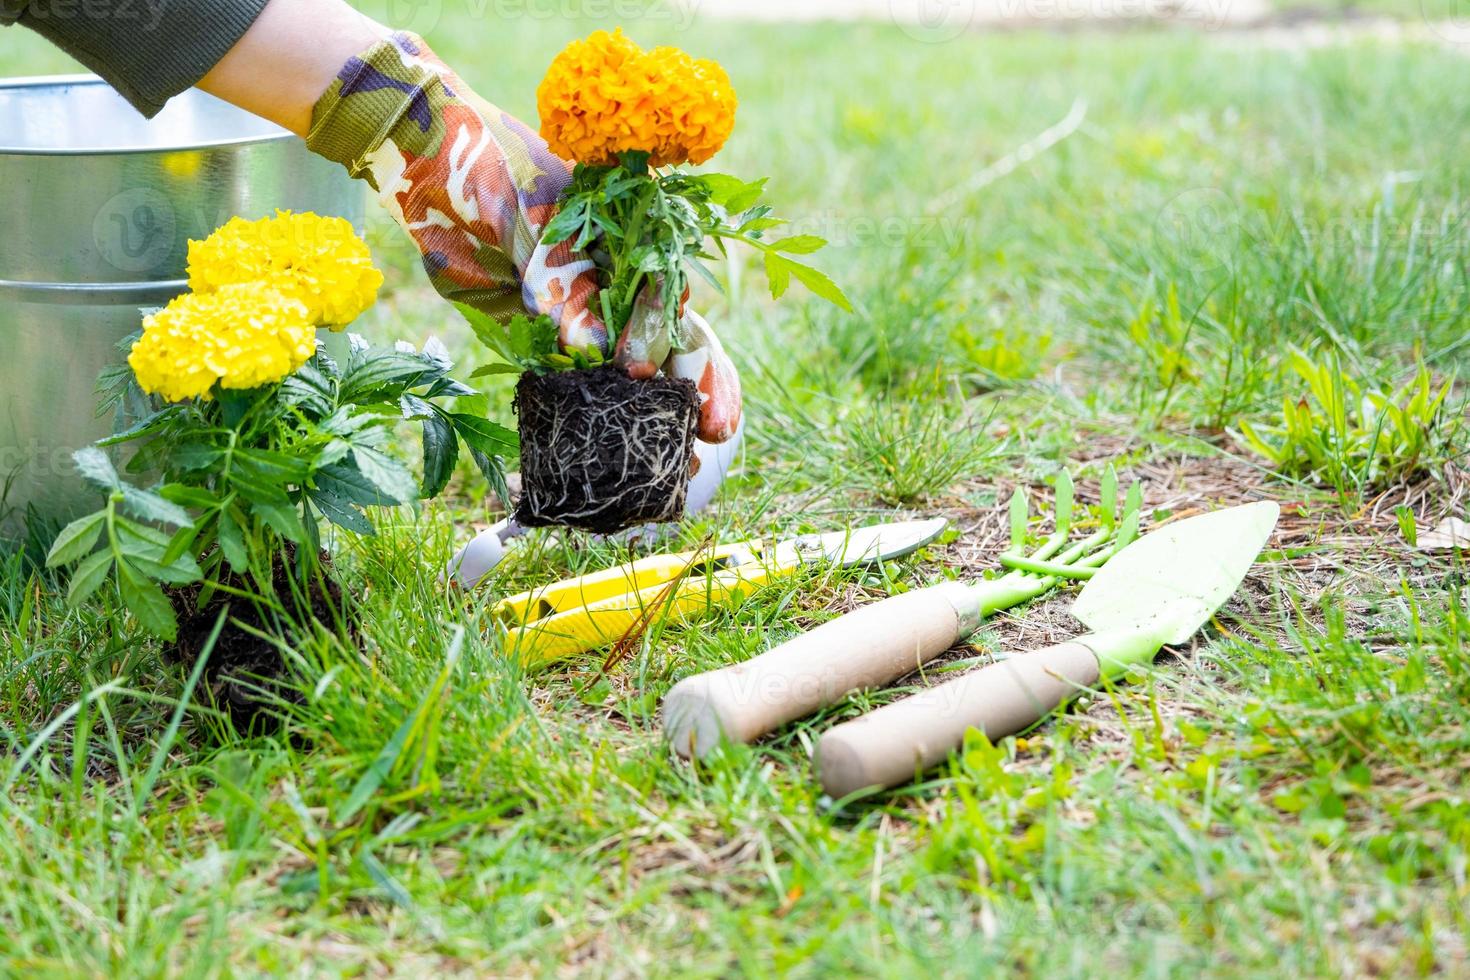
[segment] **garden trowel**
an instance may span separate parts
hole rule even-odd
[[[862,790],[893,786],[938,763],[962,743],[965,732],[974,727],[993,740],[1024,730],[1076,695],[1102,681],[1119,680],[1132,666],[1148,664],[1164,645],[1180,643],[1192,636],[1235,591],[1268,539],[1280,512],[1277,503],[1259,502],[1209,513],[1170,524],[1141,538],[1119,552],[1091,578],[1073,605],[1072,614],[1092,632],[1055,646],[1016,655],[884,707],[827,731],[817,746],[816,763],[825,792],[837,799]]]

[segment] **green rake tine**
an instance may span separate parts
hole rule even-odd
[[[1104,527],[1110,530],[1115,526],[1117,518],[1117,509],[1118,501],[1117,496],[1118,484],[1116,471],[1111,462],[1106,468],[1100,482],[1100,498],[1099,503],[1101,520]]]
[[[1115,553],[1125,547],[1137,537],[1139,529],[1140,517],[1140,508],[1131,508],[1126,512],[1117,536],[1117,541],[1113,549]]]
[[[1029,513],[1028,501],[1023,490],[1019,486],[1011,498],[1009,508],[1009,518],[1011,542],[1011,546],[1007,553],[1020,554],[1024,547]]]
[[[1073,508],[1075,489],[1073,481],[1068,471],[1063,469],[1057,477],[1054,485],[1055,493],[1055,514],[1054,521],[1057,534],[1065,536],[1070,530],[1073,513]]]
[[[1124,507],[1124,519],[1130,514],[1136,515],[1141,511],[1143,500],[1143,490],[1141,482],[1135,480],[1131,485],[1128,491]],[[1135,534],[1137,523],[1135,520]]]
[[[1012,556],[1004,563],[1009,567],[1028,573],[1051,578],[1086,579],[1095,575],[1096,569],[1090,566],[1065,564],[1053,561],[1036,560],[1022,556]]]

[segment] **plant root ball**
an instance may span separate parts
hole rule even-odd
[[[514,404],[519,420],[522,492],[514,518],[523,526],[567,526],[605,534],[640,524],[675,521],[682,517],[693,463],[699,404],[698,391],[690,380],[661,377],[634,381],[612,366],[542,375],[525,373],[517,385]]]

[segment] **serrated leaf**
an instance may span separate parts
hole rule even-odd
[[[764,268],[767,278],[772,298],[779,299],[789,288],[791,277],[791,267],[793,263],[776,252],[768,251],[764,253]]]
[[[72,573],[68,590],[68,602],[70,606],[77,607],[95,592],[106,579],[113,566],[113,553],[109,550],[102,550],[94,553],[80,563]]]
[[[481,343],[507,361],[513,361],[514,357],[509,347],[507,330],[504,324],[487,314],[465,304],[457,303],[455,305]]]
[[[847,312],[852,312],[851,303],[841,289],[825,274],[813,267],[791,260],[786,260],[790,273],[814,294],[832,303]]]
[[[460,397],[468,397],[478,394],[477,390],[453,378],[446,377],[434,382],[427,391],[425,398],[436,398],[445,396]]]
[[[114,525],[117,535],[118,548],[125,554],[137,554],[156,559],[163,557],[171,542],[171,536],[160,530],[149,525],[137,523],[118,515],[115,519]]]
[[[162,562],[139,556],[129,556],[127,561],[149,578],[155,581],[179,585],[197,582],[202,578],[202,570],[190,555],[181,555],[171,563],[166,564]]]
[[[178,405],[171,405],[146,417],[98,442],[97,446],[109,446],[132,440],[160,429],[181,410]]]
[[[331,523],[363,536],[374,536],[376,532],[371,522],[359,508],[344,498],[317,488],[307,495],[312,502]]]
[[[369,506],[391,506],[395,503],[388,498],[352,464],[342,464],[322,468],[316,475],[315,482],[317,487],[358,505]]]
[[[158,494],[125,484],[122,489],[124,508],[131,514],[139,519],[153,521],[178,527],[186,526],[193,523],[193,517],[186,509],[166,499]]]
[[[435,414],[434,406],[424,398],[410,392],[406,392],[400,396],[399,402],[402,418],[406,420],[420,419],[430,417]]]
[[[399,503],[414,499],[417,494],[418,487],[409,469],[401,462],[378,450],[364,447],[356,447],[353,451],[353,457],[360,473],[384,495],[395,503]]]
[[[125,560],[117,565],[119,591],[124,604],[134,615],[145,630],[171,643],[177,637],[177,621],[171,604],[159,586]]]
[[[434,366],[420,354],[387,348],[374,348],[364,356],[363,361],[344,376],[341,383],[341,399],[345,401],[361,400],[377,392],[385,386],[414,379],[425,373],[434,371]]]
[[[487,419],[460,413],[454,413],[449,416],[462,440],[471,447],[489,456],[510,456],[518,451],[518,436],[513,430]]]
[[[792,254],[809,254],[818,251],[827,244],[827,240],[815,235],[806,234],[791,236],[776,240],[770,243],[768,247],[775,250]]]
[[[46,567],[51,568],[72,563],[88,555],[95,547],[106,519],[107,511],[103,510],[75,520],[62,529],[56,537],[46,558]]]
[[[121,488],[121,483],[115,468],[105,451],[93,445],[76,450],[73,454],[73,459],[78,470],[85,479],[106,489],[117,490]]]
[[[305,543],[306,534],[299,515],[294,507],[289,502],[279,503],[260,501],[251,501],[250,509],[275,531],[294,543],[301,544]]]
[[[740,214],[755,205],[764,191],[768,178],[761,178],[755,181],[744,181],[729,174],[698,174],[699,179],[709,188],[711,202],[723,208],[731,214]]]
[[[424,419],[422,436],[423,456],[423,482],[420,495],[425,499],[433,498],[443,491],[453,472],[459,453],[459,442],[451,423],[437,415]]]
[[[471,447],[469,450],[470,456],[489,484],[492,491],[507,509],[513,508],[514,503],[506,480],[505,469],[501,457],[488,455]]]
[[[244,542],[242,530],[234,515],[234,507],[220,511],[217,538],[220,549],[231,569],[238,574],[242,574],[248,569],[249,563],[247,551]]]
[[[478,368],[471,372],[471,378],[509,374],[522,374],[524,369],[516,365],[508,363],[491,363]]]
[[[739,234],[757,237],[764,231],[786,224],[786,220],[767,216],[760,216],[751,218],[742,223],[737,230]]]
[[[158,488],[157,493],[167,500],[184,507],[196,507],[202,509],[212,509],[219,505],[219,498],[210,490],[200,487],[177,483],[171,483]]]

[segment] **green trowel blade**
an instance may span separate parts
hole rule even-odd
[[[1073,615],[1095,633],[1158,624],[1157,634],[1164,643],[1181,643],[1203,625],[1237,588],[1268,539],[1280,512],[1277,503],[1264,501],[1224,509],[1175,522],[1143,536],[1110,559],[1088,583],[1073,605]]]

